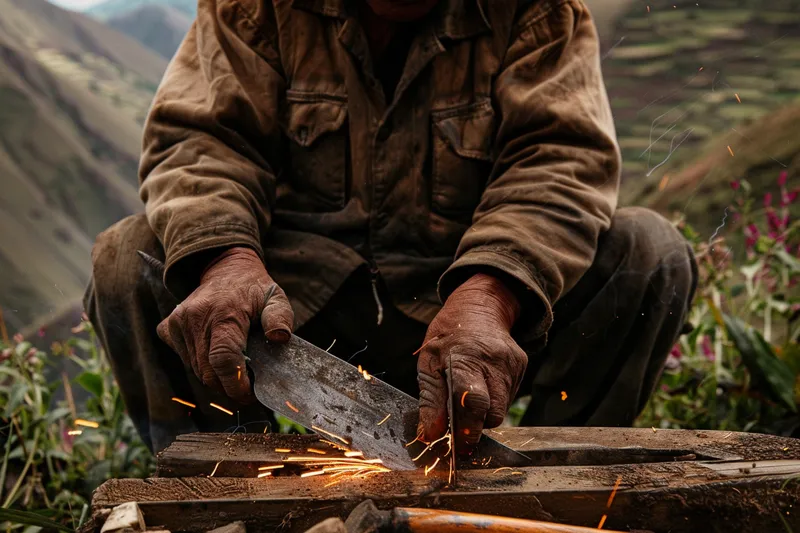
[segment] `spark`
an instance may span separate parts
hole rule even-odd
[[[307,448],[306,450],[307,452],[316,454],[321,455],[325,455],[328,453],[324,451],[319,449],[313,448]]]
[[[241,380],[242,372],[242,371],[240,366],[237,366],[237,370],[238,372],[237,376],[237,380]]]
[[[449,431],[447,434],[440,438],[434,441],[427,445],[427,446],[418,456],[413,459],[412,460],[412,461],[416,461],[420,458],[436,444],[446,439],[450,439],[450,436]]]
[[[99,423],[92,421],[81,419],[75,419],[74,424],[75,422],[75,425],[87,427],[96,429],[99,428]]]
[[[413,353],[412,355],[417,355],[430,343],[436,340],[442,336],[443,335],[439,334],[424,342],[422,346],[414,352]]]
[[[379,426],[386,422],[391,416],[391,414],[387,414],[377,425]]]
[[[324,351],[329,352],[333,347],[335,344],[337,339],[334,339],[330,346]]]
[[[335,485],[339,483],[341,483],[342,480],[334,480],[324,485],[323,487],[327,487]]]
[[[649,176],[659,168],[668,162],[673,154],[682,144],[687,141],[693,132],[694,128],[689,128],[683,132],[675,135],[672,139],[670,143],[670,149],[667,155],[664,160],[663,160],[646,174],[646,176]],[[682,134],[685,136],[675,145],[675,139]]]
[[[567,400],[568,396],[566,392],[567,391],[561,391],[561,400],[563,401]]]
[[[431,471],[437,466],[440,461],[441,457],[437,457],[435,461],[429,466],[425,467],[424,471],[424,475],[427,476],[429,473]]]
[[[212,402],[209,405],[214,408],[219,410],[231,416],[235,413],[217,404]]]
[[[81,430],[71,430],[67,432],[68,435],[73,436],[81,435],[83,431]]]
[[[344,454],[347,458],[353,457],[363,457],[363,452],[359,451],[349,451]]]
[[[347,445],[351,444],[348,440],[340,436],[319,427],[312,425],[311,429],[322,433],[330,437],[340,441]]]
[[[257,478],[262,478],[270,476],[272,476],[273,472],[271,471],[267,471],[269,472],[264,472],[257,475]]]
[[[172,397],[171,400],[178,403],[186,406],[192,408],[196,408],[196,405],[190,402],[181,399],[176,397]]]
[[[292,451],[291,449],[285,448],[277,448],[273,450],[277,453],[291,453]]]
[[[614,498],[622,480],[622,476],[620,475],[617,479],[607,502],[607,508],[610,508],[614,499]]]
[[[224,460],[220,460],[220,461],[216,463],[209,477],[214,477],[215,473],[216,473],[219,466],[223,461]]]
[[[274,470],[284,468],[285,465],[271,465],[269,466],[263,466],[258,468],[259,471]]]
[[[663,191],[666,187],[669,181],[670,177],[668,174],[665,174],[660,181],[658,188],[659,192]]]
[[[728,145],[727,148],[731,156],[734,157],[734,152],[730,145]]]
[[[296,413],[299,413],[299,409],[294,406],[287,400],[285,403],[290,409]]]
[[[535,440],[535,437],[533,437],[529,439],[521,445],[520,446],[519,448],[521,449],[522,448],[528,444],[532,441]]]
[[[461,397],[460,402],[461,407],[465,407],[465,399],[469,392],[470,391],[464,391],[464,392]]]
[[[497,473],[504,470],[513,470],[511,469],[513,468],[505,466],[507,467],[501,467],[494,470],[493,473]]]
[[[735,93],[735,96],[738,102],[739,103],[741,104],[742,103],[738,93]]]
[[[720,231],[725,225],[728,214],[728,207],[725,207],[724,211],[724,215],[720,225],[718,226],[712,235],[709,240],[709,243],[712,243]]]
[[[302,473],[300,476],[301,478],[310,477],[321,475],[326,473],[326,472],[323,468],[323,470],[314,471]]]
[[[657,430],[655,427],[651,427],[651,428],[654,434],[655,432],[656,434]]]
[[[604,525],[607,518],[607,515],[604,514],[601,518],[601,519],[597,527],[597,529],[602,529]]]

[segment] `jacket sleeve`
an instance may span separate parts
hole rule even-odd
[[[260,236],[269,228],[271,207],[275,194],[274,153],[278,152],[280,139],[277,116],[277,105],[284,86],[277,50],[272,3],[253,0],[200,0],[196,20],[169,67],[158,91],[145,126],[143,155],[140,166],[140,191],[149,223],[165,248],[167,269],[164,281],[173,293],[181,294],[187,265],[212,250],[237,245],[247,246],[262,254]]]
[[[494,100],[500,116],[496,138],[497,161],[470,227],[461,240],[454,263],[440,280],[440,296],[444,299],[474,271],[494,271],[518,288],[524,310],[516,329],[526,342],[544,336],[552,321],[552,305],[581,278],[593,261],[600,233],[609,228],[611,217],[616,208],[621,161],[610,108],[601,73],[598,36],[589,13],[581,0],[548,0],[536,3],[520,16],[494,89]]]

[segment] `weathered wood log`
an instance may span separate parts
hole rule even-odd
[[[137,501],[149,526],[161,525],[172,531],[204,531],[235,520],[245,521],[248,531],[301,531],[328,517],[345,517],[362,499],[372,498],[381,509],[398,506],[429,507],[551,521],[593,527],[607,514],[605,527],[620,530],[638,529],[656,532],[725,531],[785,531],[785,524],[800,532],[800,515],[794,514],[800,498],[800,441],[778,437],[724,432],[588,428],[505,428],[491,435],[546,465],[519,469],[461,471],[458,488],[445,488],[446,473],[392,472],[361,480],[351,479],[329,487],[325,476],[306,478],[285,475],[253,480],[259,466],[282,459],[273,449],[286,447],[299,451],[317,441],[315,437],[264,435],[186,435],[159,456],[159,475],[207,476],[218,463],[215,477],[190,477],[108,481],[94,493],[93,514],[126,501]],[[220,472],[249,478],[217,478]],[[609,509],[607,504],[616,484],[618,489]]]
[[[497,430],[488,430],[487,434],[534,459],[538,466],[589,466],[665,462],[679,460],[754,460],[800,458],[800,440],[746,433],[710,431],[661,430],[622,428],[504,428]],[[339,452],[314,435],[236,434],[195,433],[181,436],[158,456],[157,477],[189,477],[207,475],[214,471],[214,477],[255,477],[261,465],[280,462],[288,454],[274,451],[291,449],[293,453],[301,452],[309,447],[320,448],[333,455]]]

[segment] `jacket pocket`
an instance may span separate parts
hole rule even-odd
[[[289,140],[289,167],[288,178],[294,192],[305,206],[316,210],[324,210],[344,207],[346,199],[348,149],[348,133],[345,124],[347,116],[346,98],[325,95],[313,94],[290,90],[286,94],[287,103],[286,130]]]
[[[491,171],[493,159],[492,148],[494,136],[495,116],[489,98],[466,106],[432,112],[433,143],[432,180],[432,209],[443,215],[469,221],[477,207]]]

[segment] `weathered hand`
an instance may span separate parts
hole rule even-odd
[[[187,367],[191,367],[197,377],[206,385],[242,403],[251,403],[253,399],[244,358],[244,352],[251,324],[259,320],[270,342],[286,342],[290,338],[294,319],[293,311],[285,294],[269,275],[257,254],[249,248],[237,247],[225,251],[210,264],[202,274],[199,287],[186,298],[157,328],[158,336],[179,355]]]
[[[477,274],[458,287],[449,297],[439,313],[430,324],[418,361],[418,378],[420,389],[420,432],[427,442],[445,435],[448,427],[448,391],[445,369],[452,365],[453,404],[456,433],[455,437],[456,449],[460,452],[467,452],[479,440],[482,429],[497,427],[503,422],[506,412],[518,389],[527,364],[527,355],[511,337],[510,331],[520,312],[520,305],[509,289],[499,279],[483,274]]]

